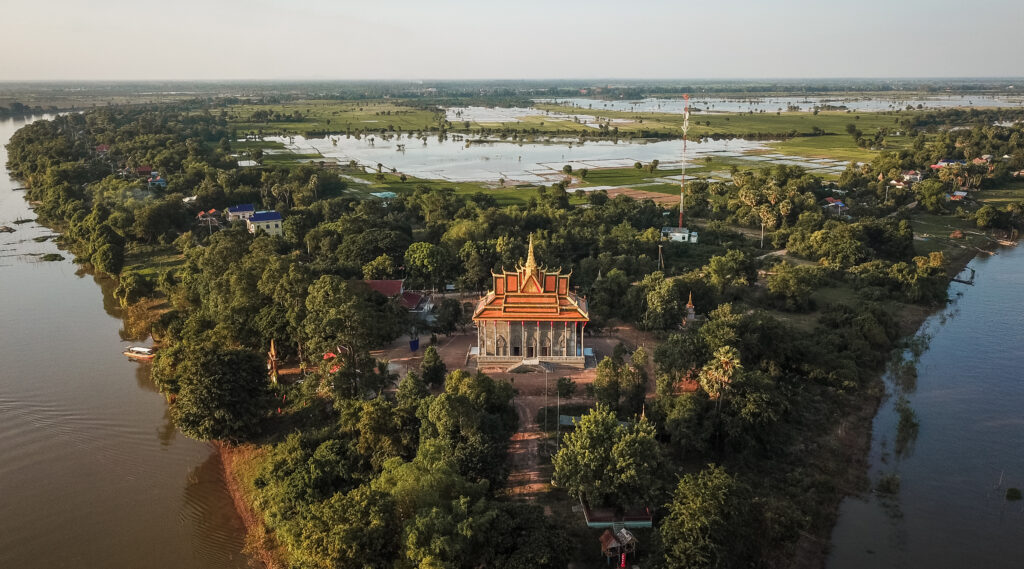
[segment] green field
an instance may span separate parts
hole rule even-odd
[[[124,272],[132,271],[154,280],[164,271],[181,266],[184,262],[184,256],[172,245],[152,245],[134,244],[125,250]]]
[[[824,111],[816,114],[800,112],[763,113],[722,113],[691,115],[689,135],[693,138],[711,134],[744,135],[754,133],[774,134],[795,131],[799,133],[810,133],[815,126],[829,133],[846,135],[846,126],[852,123],[867,135],[874,134],[878,128],[895,128],[896,120],[909,112],[850,113],[838,111]],[[622,132],[645,130],[662,132],[680,136],[684,115],[676,113],[664,113],[616,111],[597,109],[584,109],[552,104],[538,104],[535,108],[568,114],[584,115],[629,121],[625,123],[611,123]],[[590,126],[578,125],[582,128],[592,130]]]
[[[1000,206],[1012,202],[1024,201],[1024,180],[1012,181],[1002,187],[981,191],[978,201],[996,206]]]
[[[371,198],[373,193],[390,191],[400,195],[413,193],[417,187],[425,187],[431,189],[453,189],[457,195],[472,195],[480,191],[495,198],[500,205],[525,204],[532,198],[538,196],[537,187],[530,185],[500,187],[495,184],[424,179],[408,176],[404,183],[398,174],[384,173],[380,177],[375,173],[366,173],[346,169],[343,175],[368,181],[365,185],[348,179],[347,195]]]
[[[352,102],[310,100],[276,104],[261,105],[249,104],[231,106],[227,110],[229,123],[241,132],[261,132],[265,134],[304,134],[310,132],[333,132],[337,133],[386,130],[419,131],[437,127],[444,113],[418,109],[385,101]],[[301,120],[286,119],[255,120],[253,114],[263,111],[291,117],[297,112],[303,116]]]

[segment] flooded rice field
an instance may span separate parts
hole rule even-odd
[[[563,166],[570,165],[575,169],[622,168],[658,160],[663,169],[680,168],[681,143],[677,140],[644,142],[632,141],[596,141],[558,140],[549,142],[479,141],[454,134],[440,140],[436,137],[421,137],[403,133],[384,138],[376,134],[360,137],[339,135],[321,138],[287,137],[270,137],[266,139],[283,142],[293,152],[319,154],[325,159],[345,164],[352,160],[374,171],[379,163],[383,168],[426,179],[440,179],[456,182],[478,182],[495,183],[503,179],[510,183],[551,183],[560,179]],[[837,160],[805,158],[780,154],[762,154],[767,148],[765,142],[734,139],[690,142],[687,149],[689,166],[703,165],[706,157],[733,158],[769,164],[776,163],[799,166],[825,174],[840,173],[847,163]]]

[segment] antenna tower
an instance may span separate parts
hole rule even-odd
[[[689,126],[689,95],[684,93],[683,97],[685,102],[684,113],[684,119],[682,128],[683,134],[682,160],[681,167],[680,194],[679,225],[680,230],[683,226],[685,205],[684,203],[685,191],[687,134]]]

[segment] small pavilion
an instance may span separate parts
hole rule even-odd
[[[570,291],[569,281],[571,274],[562,274],[560,269],[552,270],[537,265],[531,235],[527,260],[514,271],[503,270],[499,273],[492,273],[493,289],[479,301],[472,318],[478,330],[477,356],[479,365],[509,365],[521,362],[536,364],[545,363],[583,368],[585,364],[583,331],[589,321],[587,301]]]

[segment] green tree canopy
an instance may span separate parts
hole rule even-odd
[[[656,441],[654,427],[644,419],[626,426],[621,425],[613,412],[606,406],[600,404],[576,424],[574,431],[567,435],[560,450],[553,459],[554,467],[553,483],[577,498],[586,498],[593,504],[610,504],[624,506],[641,503],[651,498],[657,490],[658,473],[662,460],[661,451]]]

